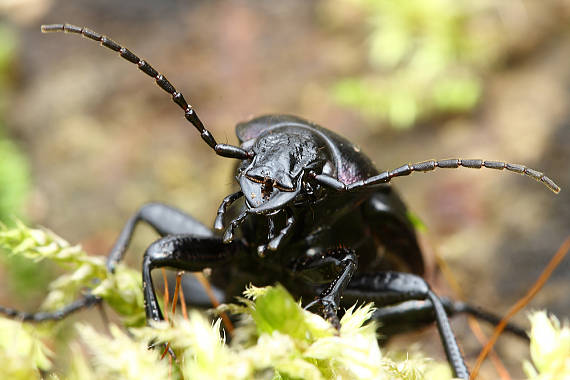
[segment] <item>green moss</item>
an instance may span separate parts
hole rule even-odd
[[[426,358],[419,353],[382,353],[378,345],[375,322],[369,320],[374,309],[372,304],[350,307],[341,318],[339,332],[320,316],[304,310],[281,285],[263,288],[247,287],[239,304],[222,305],[218,311],[227,310],[242,316],[230,344],[226,343],[219,318],[213,322],[197,311],[191,310],[188,320],[176,314],[169,322],[154,323],[150,326],[125,328],[112,325],[108,326],[109,333],[98,332],[90,324],[76,323],[76,334],[68,337],[73,354],[68,369],[54,369],[52,358],[58,355],[50,353],[43,341],[49,341],[58,332],[52,323],[45,328],[0,318],[0,361],[3,365],[0,379],[91,379],[268,379],[389,379],[400,380],[423,379],[451,379],[449,366]],[[93,286],[93,278],[100,278],[92,291],[100,296],[125,318],[124,325],[143,320],[140,274],[122,267],[117,268],[117,275],[107,274],[102,257],[89,256],[78,246],[72,246],[50,231],[28,228],[18,222],[17,227],[0,231],[0,245],[23,257],[37,261],[49,259],[68,268],[72,272],[61,277],[52,284],[46,304],[56,308],[67,300],[69,291],[77,292],[79,287]],[[570,376],[570,330],[554,319],[539,313],[532,316],[531,351],[533,363],[525,363],[525,370],[531,379],[561,379]],[[173,361],[161,357],[166,343],[174,350],[177,359]],[[155,349],[148,350],[148,342],[153,342]]]
[[[352,31],[363,26],[366,30],[365,46],[368,50],[368,68],[362,75],[342,79],[332,87],[332,95],[339,103],[358,110],[373,124],[383,121],[396,128],[408,128],[418,120],[451,113],[467,113],[476,106],[481,96],[484,75],[498,59],[500,53],[501,27],[487,17],[497,5],[493,2],[477,5],[464,1],[442,0],[426,0],[422,1],[408,0],[395,1],[389,0],[348,0],[338,1],[328,0],[329,23],[334,23],[333,18],[339,24],[349,23],[354,14],[359,14],[358,25],[353,25]],[[486,22],[492,26],[483,33],[473,27],[473,23]]]

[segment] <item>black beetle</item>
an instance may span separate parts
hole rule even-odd
[[[107,266],[111,272],[124,255],[138,221],[148,222],[162,237],[145,250],[142,272],[147,320],[163,320],[153,286],[151,269],[168,267],[191,271],[213,268],[211,283],[226,299],[241,293],[245,285],[253,281],[258,286],[282,282],[295,296],[315,299],[307,307],[319,304],[321,314],[339,328],[338,309],[360,300],[374,301],[379,308],[375,315],[386,327],[385,334],[394,333],[435,321],[439,330],[446,354],[456,377],[468,378],[469,374],[448,321],[448,314],[466,312],[495,324],[498,318],[466,304],[438,298],[421,276],[424,270],[423,258],[404,204],[388,183],[394,177],[409,175],[415,171],[427,172],[436,168],[480,168],[505,169],[532,177],[558,194],[560,188],[542,173],[524,166],[494,161],[450,159],[407,164],[393,170],[379,172],[358,147],[333,132],[294,116],[278,115],[262,116],[236,126],[240,146],[218,144],[192,108],[168,80],[145,61],[107,37],[88,29],[66,24],[42,25],[42,32],[64,31],[83,35],[118,53],[156,81],[183,110],[186,118],[200,133],[201,137],[218,155],[240,160],[235,174],[240,190],[226,197],[220,205],[214,225],[215,232],[181,211],[163,204],[153,203],[145,205],[127,222],[108,257]],[[99,302],[98,298],[88,295],[61,310],[51,313],[25,313],[2,307],[0,313],[24,320],[36,322],[62,318],[72,312]],[[511,332],[524,336],[524,330],[509,325]]]

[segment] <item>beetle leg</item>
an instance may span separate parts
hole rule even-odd
[[[268,249],[272,251],[276,251],[279,247],[283,238],[289,233],[291,229],[295,222],[293,213],[290,208],[286,208],[287,218],[285,227],[281,229],[277,236],[272,238],[268,245]]]
[[[60,320],[74,313],[83,309],[94,305],[100,303],[101,299],[100,298],[90,294],[86,294],[85,297],[75,301],[58,310],[49,312],[38,312],[34,313],[24,312],[13,309],[0,306],[0,313],[10,318],[26,322],[31,322],[38,323],[48,321]]]
[[[305,307],[306,310],[316,304],[320,304],[322,316],[326,319],[338,330],[340,329],[340,322],[337,313],[340,306],[341,297],[357,268],[357,257],[352,249],[341,248],[337,248],[329,251],[326,255],[314,257],[300,263],[296,263],[293,272],[297,272],[298,276],[305,276],[312,281],[316,278],[321,278],[326,282],[332,277],[334,278],[316,298],[316,299]]]
[[[107,269],[111,272],[113,272],[117,264],[123,257],[133,235],[136,226],[140,221],[144,221],[157,231],[161,236],[186,233],[196,237],[210,237],[214,235],[211,230],[193,218],[182,211],[164,204],[156,203],[150,203],[144,205],[127,221],[111,250],[107,259]],[[32,322],[40,322],[54,320],[59,320],[73,313],[100,303],[102,299],[87,293],[83,298],[79,299],[64,307],[55,311],[47,312],[28,313],[9,308],[0,307],[0,313],[15,319]]]
[[[270,216],[267,218],[268,222],[268,232],[267,237],[268,241],[274,238],[275,236],[275,223],[274,216]]]
[[[170,235],[156,241],[148,247],[143,257],[142,272],[145,311],[148,320],[163,321],[163,316],[159,306],[157,297],[154,290],[151,272],[154,268],[169,267],[189,271],[199,271],[206,268],[220,266],[228,263],[242,246],[238,241],[230,244],[224,243],[219,237],[200,237],[187,235]]]
[[[506,169],[509,171],[528,176],[543,184],[549,189],[555,193],[559,193],[560,187],[551,179],[539,171],[527,167],[523,165],[497,161],[491,161],[476,159],[447,159],[443,160],[431,160],[410,164],[406,164],[392,170],[386,171],[366,179],[349,184],[346,184],[333,177],[326,174],[320,174],[312,173],[311,176],[320,184],[339,191],[349,191],[368,190],[391,181],[394,177],[407,176],[414,172],[426,172],[434,170],[436,168],[455,168],[462,167],[478,169],[483,168],[487,168],[501,170]]]
[[[162,236],[177,234],[188,234],[196,236],[210,237],[214,235],[211,230],[187,214],[180,210],[161,203],[150,203],[144,205],[127,221],[108,256],[107,263],[107,267],[109,271],[113,272],[116,265],[123,257],[133,235],[136,225],[141,221],[146,222]]]
[[[229,243],[233,241],[233,236],[235,228],[242,224],[248,214],[246,210],[240,214],[240,215],[230,222],[230,224],[226,229],[223,236],[223,242],[225,243]]]
[[[267,220],[268,224],[268,229],[267,240],[270,241],[275,237],[275,224],[274,217],[272,216],[268,216]],[[259,257],[265,257],[265,255],[267,248],[267,244],[262,244],[258,246],[257,247],[257,253]]]
[[[462,313],[467,314],[496,326],[504,319],[500,316],[476,306],[460,301],[456,301],[445,298],[441,298],[443,304],[449,316]],[[505,330],[510,332],[527,341],[530,339],[527,331],[523,328],[515,324],[508,322],[505,327]]]
[[[469,373],[463,357],[452,330],[444,307],[440,299],[430,288],[426,281],[422,277],[407,273],[386,271],[373,274],[363,274],[355,275],[344,293],[345,301],[349,302],[364,298],[374,302],[378,306],[392,305],[411,300],[429,300],[433,308],[436,322],[448,361],[452,366],[454,377],[469,379]]]
[[[433,306],[429,300],[414,300],[400,303],[395,305],[378,308],[374,313],[372,318],[378,321],[382,327],[382,334],[386,339],[393,335],[417,329],[422,325],[427,325],[435,322],[435,318]],[[440,299],[448,316],[451,317],[457,314],[464,313],[494,325],[498,325],[502,318],[499,316],[464,302],[451,300],[447,298],[441,297]],[[510,332],[525,340],[529,339],[525,329],[515,324],[509,323],[505,326],[505,330]]]
[[[198,131],[202,139],[220,156],[245,160],[253,157],[253,152],[248,152],[240,147],[224,144],[218,144],[210,131],[206,129],[202,122],[193,108],[186,101],[181,93],[177,91],[173,85],[147,62],[143,60],[126,48],[121,46],[107,37],[87,28],[68,24],[53,24],[49,25],[42,25],[41,29],[43,33],[56,32],[62,32],[78,34],[100,43],[103,46],[118,53],[124,59],[138,66],[140,70],[149,76],[155,79],[157,85],[166,92],[171,95],[173,102],[177,104],[184,112],[185,117]]]
[[[241,190],[237,192],[229,195],[224,198],[218,209],[214,224],[214,230],[220,231],[224,229],[223,221],[223,217],[229,206],[238,199],[243,196],[243,192]]]

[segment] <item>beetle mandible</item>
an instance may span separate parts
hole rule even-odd
[[[305,307],[318,305],[323,316],[339,329],[337,312],[341,306],[352,305],[357,299],[373,301],[379,308],[374,317],[382,321],[386,329],[383,333],[390,334],[435,321],[449,362],[456,378],[469,378],[469,373],[449,323],[448,315],[463,311],[495,324],[499,318],[466,304],[438,297],[423,278],[424,261],[405,205],[389,184],[393,178],[441,168],[487,168],[510,171],[528,176],[542,183],[557,194],[561,189],[541,172],[520,165],[475,159],[430,160],[401,166],[393,170],[379,171],[355,145],[333,132],[295,116],[281,115],[265,115],[237,125],[236,131],[240,146],[218,143],[180,92],[161,74],[147,62],[107,37],[89,29],[67,24],[42,25],[42,31],[75,33],[91,39],[112,50],[154,79],[183,111],[185,117],[198,131],[201,137],[218,155],[239,160],[236,177],[240,190],[224,198],[218,210],[213,230],[178,209],[157,202],[144,205],[128,220],[108,256],[107,269],[112,272],[125,253],[137,224],[142,221],[153,227],[162,237],[150,245],[144,254],[142,276],[147,320],[163,320],[150,273],[155,268],[168,267],[191,271],[213,268],[211,279],[213,285],[226,299],[241,293],[245,285],[253,280],[257,286],[272,284],[279,279],[295,296],[315,299]],[[0,313],[24,320],[36,322],[62,318],[73,312],[100,302],[99,298],[88,295],[59,311],[48,313],[27,313],[0,307]],[[511,332],[524,336],[524,331],[509,325]]]

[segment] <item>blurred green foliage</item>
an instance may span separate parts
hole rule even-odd
[[[19,212],[25,201],[29,188],[30,181],[28,161],[13,142],[0,136],[0,220],[7,222]]]
[[[9,216],[13,216],[19,212],[23,204],[29,188],[30,179],[28,162],[24,156],[14,143],[7,139],[4,132],[3,117],[7,102],[8,87],[10,86],[10,73],[11,73],[17,46],[17,40],[13,32],[7,27],[0,24],[0,220],[5,221]]]
[[[18,41],[16,34],[9,26],[0,23],[0,223],[13,225],[16,216],[21,217],[24,204],[29,193],[31,181],[29,163],[26,157],[14,142],[7,137],[4,125],[4,114],[9,101],[8,97],[9,89],[12,84],[14,65],[17,53]],[[38,290],[46,284],[48,271],[40,269],[28,261],[18,257],[8,257],[4,255],[0,255],[3,264],[10,278],[10,290],[20,294],[30,295],[31,291]]]
[[[368,68],[365,73],[340,80],[333,87],[334,98],[342,104],[355,108],[372,121],[386,121],[395,128],[406,128],[414,124],[417,120],[441,115],[467,112],[473,109],[479,101],[482,92],[484,72],[497,60],[500,43],[500,32],[493,14],[493,1],[478,2],[446,0],[343,0],[339,1],[327,0],[327,15],[338,24],[349,23],[351,28],[357,28],[360,23],[366,28],[366,38]]]
[[[545,311],[538,311],[529,316],[531,322],[530,341],[530,350],[532,362],[528,361],[523,362],[523,368],[529,379],[548,380],[566,379],[570,378],[570,328],[569,321],[565,320],[562,324],[554,315],[550,315]]]
[[[49,292],[43,304],[42,308],[46,310],[55,310],[63,307],[76,299],[83,289],[91,287],[91,293],[101,298],[120,315],[124,317],[123,323],[128,326],[139,326],[145,323],[141,277],[139,272],[119,264],[116,271],[112,273],[107,271],[105,257],[90,256],[78,245],[72,246],[66,241],[49,230],[29,228],[19,221],[14,228],[0,227],[0,247],[13,255],[35,263],[45,260],[53,262],[65,268],[74,268],[73,273],[63,274],[49,285]]]

